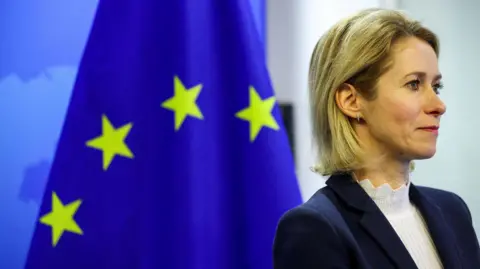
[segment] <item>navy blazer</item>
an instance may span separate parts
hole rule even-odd
[[[273,247],[274,269],[343,269],[350,268],[373,269],[413,269],[417,268],[412,258],[396,233],[374,202],[350,175],[335,175],[328,179],[325,186],[312,196],[308,201],[284,214],[278,224]],[[445,269],[480,269],[480,247],[472,223],[472,218],[468,207],[460,197],[453,193],[436,189],[411,185],[409,193],[411,201],[417,206],[426,222],[442,262]]]

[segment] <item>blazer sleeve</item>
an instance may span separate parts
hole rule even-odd
[[[307,208],[298,207],[286,213],[280,220],[277,229],[273,249],[273,261],[275,269],[316,269],[320,268],[327,269],[344,269],[351,268],[348,257],[347,248],[334,226],[329,222],[327,218],[319,213]]]

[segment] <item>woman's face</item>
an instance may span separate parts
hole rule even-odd
[[[392,154],[396,158],[401,158],[406,160],[431,158],[436,152],[436,143],[439,132],[440,122],[440,116],[446,112],[446,107],[437,94],[441,87],[441,77],[438,67],[438,62],[436,54],[429,44],[417,38],[412,37],[399,40],[395,45],[393,51],[393,62],[390,69],[380,77],[377,86],[377,97],[371,101],[366,101],[363,105],[362,115],[365,120],[366,131],[370,145],[375,146],[380,153]]]

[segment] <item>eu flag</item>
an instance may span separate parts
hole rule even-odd
[[[186,269],[272,269],[272,247],[277,221],[285,211],[301,203],[291,153],[277,103],[266,70],[264,53],[247,0],[101,0],[82,60],[53,164],[26,264],[26,268],[71,269],[124,269],[145,268]]]

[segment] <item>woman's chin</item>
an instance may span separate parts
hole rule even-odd
[[[422,148],[417,148],[414,153],[414,159],[420,160],[429,159],[433,157],[436,153],[436,146],[432,147]]]

